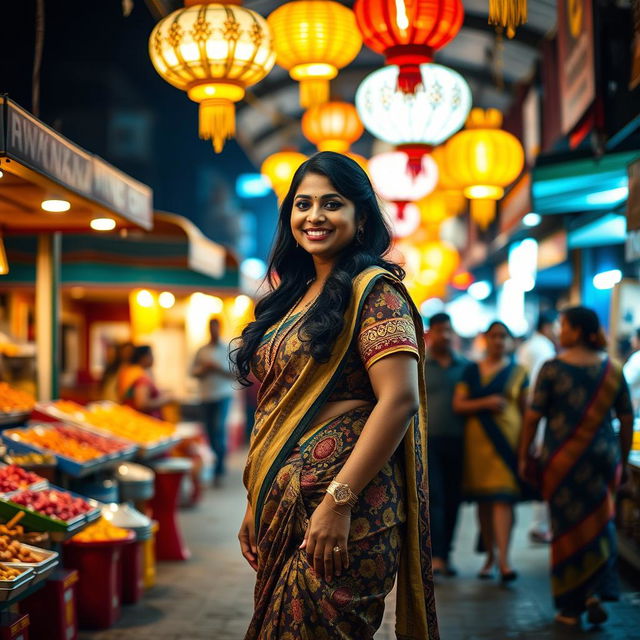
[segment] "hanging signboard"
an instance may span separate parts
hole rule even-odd
[[[510,231],[519,224],[523,217],[532,210],[531,205],[531,177],[529,173],[525,173],[521,179],[516,183],[500,204],[500,233],[506,233]]]
[[[145,229],[151,229],[153,222],[152,190],[147,186],[133,179],[101,159],[85,151],[11,101],[4,98],[1,107],[5,110],[0,115],[4,131],[1,153],[14,161],[87,199],[100,204]]]
[[[560,82],[562,132],[566,136],[575,126],[595,99],[595,71],[593,17],[592,0],[558,0],[558,29],[557,33],[559,78]]]

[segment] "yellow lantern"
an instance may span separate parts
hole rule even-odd
[[[452,215],[449,206],[445,192],[437,190],[415,203],[420,212],[421,220],[424,225],[431,226],[438,226]]]
[[[422,262],[422,271],[431,272],[436,274],[436,280],[448,282],[458,267],[460,262],[460,258],[459,253],[454,246],[445,241],[438,239],[426,243],[420,247]],[[429,284],[433,283],[430,279]]]
[[[156,71],[170,84],[187,92],[190,99],[199,103],[199,131],[201,139],[212,139],[214,150],[218,153],[222,151],[225,141],[235,135],[235,103],[244,97],[246,88],[265,78],[275,63],[271,32],[265,19],[253,11],[233,4],[233,0],[222,5],[209,0],[185,0],[185,7],[177,10],[161,20],[152,31],[149,42],[149,54]]]
[[[446,160],[445,145],[440,145],[432,150],[431,155],[438,168],[438,182],[436,190],[444,194],[448,210],[451,216],[457,215],[463,211],[466,201],[462,190],[462,186],[456,181],[448,170]]]
[[[307,156],[293,150],[283,150],[268,157],[263,163],[261,167],[261,173],[270,181],[272,188],[280,201],[285,197],[290,187],[293,176],[302,163],[307,160]]]
[[[331,0],[295,0],[281,6],[270,14],[267,20],[273,33],[277,63],[288,71],[293,79],[300,82],[300,103],[304,108],[329,101],[329,81],[337,76],[339,70],[354,60],[362,46],[362,40],[353,12],[343,5]]]
[[[347,102],[333,101],[310,107],[304,114],[302,120],[302,131],[306,138],[316,145],[319,151],[332,151],[340,153],[347,153],[351,144],[362,136],[364,129],[355,106]]]
[[[471,215],[481,228],[486,229],[495,217],[496,201],[503,197],[505,188],[519,176],[524,166],[524,149],[516,137],[500,128],[502,124],[502,115],[497,109],[473,109],[467,121],[466,129],[458,133],[449,140],[445,146],[446,166],[453,178],[461,184],[465,196],[471,199]]]

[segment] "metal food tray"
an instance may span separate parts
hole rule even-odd
[[[48,487],[48,480],[42,477],[42,480],[31,484],[26,487],[20,488],[5,492],[0,492],[0,496],[7,496],[14,493],[18,491],[29,490],[36,491],[44,489]],[[0,469],[9,466],[9,465],[0,462]],[[19,464],[15,466],[20,466]]]
[[[11,412],[7,413],[3,412],[0,412],[0,426],[17,426],[26,422],[29,418],[31,414],[31,411],[25,411],[23,412]]]
[[[5,602],[9,600],[12,600],[25,591],[32,583],[35,577],[35,571],[31,568],[26,568],[20,575],[12,580],[0,580],[0,602]]]
[[[59,563],[59,553],[43,549],[25,544],[21,545],[43,559],[37,563],[15,562],[4,562],[5,566],[20,568],[32,568],[35,574],[31,586],[39,583],[47,579]]]
[[[116,438],[123,442],[127,442],[132,446],[137,448],[137,454],[135,457],[140,460],[146,460],[157,456],[167,451],[183,440],[177,435],[170,436],[159,440],[144,444],[130,440],[121,436],[117,436],[110,432],[57,409],[53,403],[40,403],[36,405],[36,410],[49,416],[100,435],[112,438]],[[105,406],[113,403],[105,401],[106,402],[93,403],[88,406]]]
[[[116,453],[106,454],[86,462],[80,462],[49,449],[20,440],[19,436],[22,431],[25,431],[33,427],[26,427],[11,430],[12,434],[2,432],[2,438],[8,447],[15,451],[29,453],[45,453],[55,456],[58,468],[69,475],[76,477],[82,477],[113,466],[120,462],[132,459],[136,453],[136,445],[120,439],[117,441],[128,444],[128,448]],[[42,429],[49,429],[53,427],[45,424],[41,424]],[[108,437],[108,434],[96,432],[96,435]],[[79,428],[87,429],[79,425],[73,424]]]

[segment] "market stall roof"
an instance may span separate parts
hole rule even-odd
[[[147,186],[133,179],[95,155],[91,154],[68,140],[5,96],[0,96],[0,225],[9,230],[38,233],[47,231],[86,232],[92,219],[99,217],[112,217],[119,228],[137,228],[150,229],[153,223],[152,190]],[[40,204],[47,199],[61,199],[70,203],[70,209],[63,213],[47,213]]]
[[[624,203],[628,194],[628,165],[640,157],[640,152],[632,151],[604,155],[598,158],[594,157],[577,159],[538,165],[533,169],[532,194],[533,211],[542,214],[557,214],[594,211],[612,211]]]
[[[119,297],[135,288],[167,289],[175,292],[236,293],[239,289],[238,259],[229,250],[205,237],[193,223],[179,215],[165,212],[155,212],[153,231],[133,231],[105,234],[100,233],[64,235],[60,283],[65,291],[81,286],[84,296],[104,298]],[[32,285],[35,272],[35,239],[27,236],[6,236],[5,241],[10,272],[7,276],[0,276],[0,287],[14,288]]]

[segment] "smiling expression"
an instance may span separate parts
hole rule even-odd
[[[327,177],[323,175],[308,173],[301,182],[295,194],[291,215],[291,228],[295,241],[306,251],[313,256],[322,259],[333,259],[353,241],[357,230],[355,204],[338,193]]]

